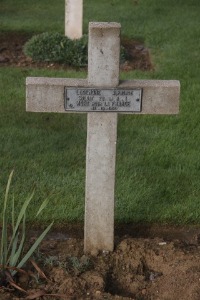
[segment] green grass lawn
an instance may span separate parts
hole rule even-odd
[[[88,21],[116,21],[121,23],[123,36],[142,40],[150,50],[155,70],[147,72],[135,71],[121,73],[121,79],[179,79],[181,84],[180,114],[176,116],[148,116],[120,115],[118,125],[117,162],[116,175],[116,222],[151,222],[184,224],[189,223],[200,224],[200,54],[200,30],[199,21],[200,9],[199,0],[137,0],[95,0],[84,0],[84,32],[87,33]],[[37,114],[25,112],[25,77],[31,76],[68,77],[84,78],[88,75],[82,71],[76,72],[59,70],[53,71],[42,69],[16,68],[0,67],[0,197],[2,202],[8,176],[11,170],[15,170],[11,191],[20,206],[28,193],[35,189],[35,197],[28,218],[32,222],[34,213],[43,199],[49,197],[50,203],[38,222],[48,222],[53,219],[60,224],[70,221],[82,221],[84,217],[85,151],[86,143],[86,115],[72,114]],[[1,0],[0,11],[0,27],[2,31],[21,31],[32,32],[55,31],[64,32],[64,1],[46,0],[25,1]]]

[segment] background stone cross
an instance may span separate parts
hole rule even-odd
[[[83,24],[83,0],[65,0],[65,36],[66,36],[71,39],[78,39],[82,37],[82,33],[83,29],[82,30]]]
[[[179,110],[179,101],[180,85],[179,81],[173,80],[127,80],[119,82],[120,32],[121,25],[117,23],[89,23],[89,30],[88,73],[88,79],[34,78],[27,78],[27,111],[38,112],[71,113],[69,112],[87,112],[87,138],[86,161],[86,180],[85,203],[85,223],[84,246],[85,251],[94,254],[101,250],[113,251],[114,246],[114,197],[115,175],[116,142],[117,138],[117,117],[118,113],[157,114],[177,114]]]

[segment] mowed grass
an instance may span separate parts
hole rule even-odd
[[[121,79],[176,79],[181,81],[180,115],[174,116],[149,116],[119,115],[118,132],[116,178],[116,222],[173,223],[177,224],[200,223],[200,75],[200,32],[199,19],[200,9],[199,0],[162,0],[158,1],[154,0],[100,1],[84,0],[84,32],[87,33],[88,21],[116,21],[121,23],[123,36],[141,40],[150,49],[155,71],[143,72],[137,70],[121,74]],[[49,196],[50,202],[42,217],[37,221],[44,223],[53,219],[59,224],[84,220],[84,211],[86,124],[86,115],[74,114],[37,114],[25,112],[25,77],[31,76],[68,77],[85,78],[87,74],[81,71],[77,72],[58,70],[54,71],[23,68],[8,68],[0,67],[0,74],[0,171],[0,194],[2,200],[8,175],[14,167],[15,171],[11,192],[21,205],[28,193],[35,189],[35,197],[28,218],[32,222],[34,213],[43,199]],[[64,32],[64,1],[42,0],[35,2],[3,0],[0,7],[0,24],[3,31],[10,30],[33,32],[54,31]]]

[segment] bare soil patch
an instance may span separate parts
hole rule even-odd
[[[29,67],[45,68],[56,69],[67,69],[72,68],[64,64],[53,63],[45,62],[34,62],[30,57],[26,57],[23,51],[23,47],[27,40],[31,38],[30,34],[20,33],[14,33],[10,32],[8,33],[0,33],[0,66],[6,66]],[[125,71],[129,71],[135,69],[139,69],[144,71],[149,70],[153,68],[150,58],[150,54],[149,51],[141,42],[124,38],[122,41],[122,45],[126,48],[128,55],[129,59],[121,65],[121,69]]]
[[[0,288],[0,299],[4,300],[9,299],[39,299],[43,300],[56,299],[95,299],[110,299],[115,300],[119,299],[146,300],[200,300],[200,229],[197,227],[171,227],[167,226],[121,225],[117,226],[115,230],[115,248],[113,253],[104,251],[95,256],[84,254],[83,249],[83,224],[54,229],[41,244],[38,254],[34,257],[35,261],[39,267],[45,274],[46,278],[29,263],[25,268],[26,274],[18,274],[15,282],[27,292],[20,292],[10,286]],[[30,244],[38,236],[39,232],[36,230],[30,232]]]

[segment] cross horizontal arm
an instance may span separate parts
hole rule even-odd
[[[72,79],[58,78],[36,77],[26,77],[26,111],[35,112],[49,112],[66,113],[64,106],[64,86],[73,87],[79,87],[77,86],[87,87],[87,80],[83,79]]]
[[[60,78],[28,77],[26,80],[26,110],[32,112],[43,112],[72,113],[71,111],[66,111],[64,105],[64,93],[65,87],[83,87],[87,88],[90,87],[87,79],[70,79]],[[179,111],[180,82],[176,80],[127,80],[125,81],[121,81],[117,88],[125,90],[129,88],[134,89],[142,88],[142,108],[140,114],[177,114]],[[134,112],[125,112],[129,114]]]
[[[120,83],[119,87],[123,89],[132,88],[142,88],[142,108],[140,114],[178,114],[179,110],[180,85],[180,83],[178,80],[127,80]]]

